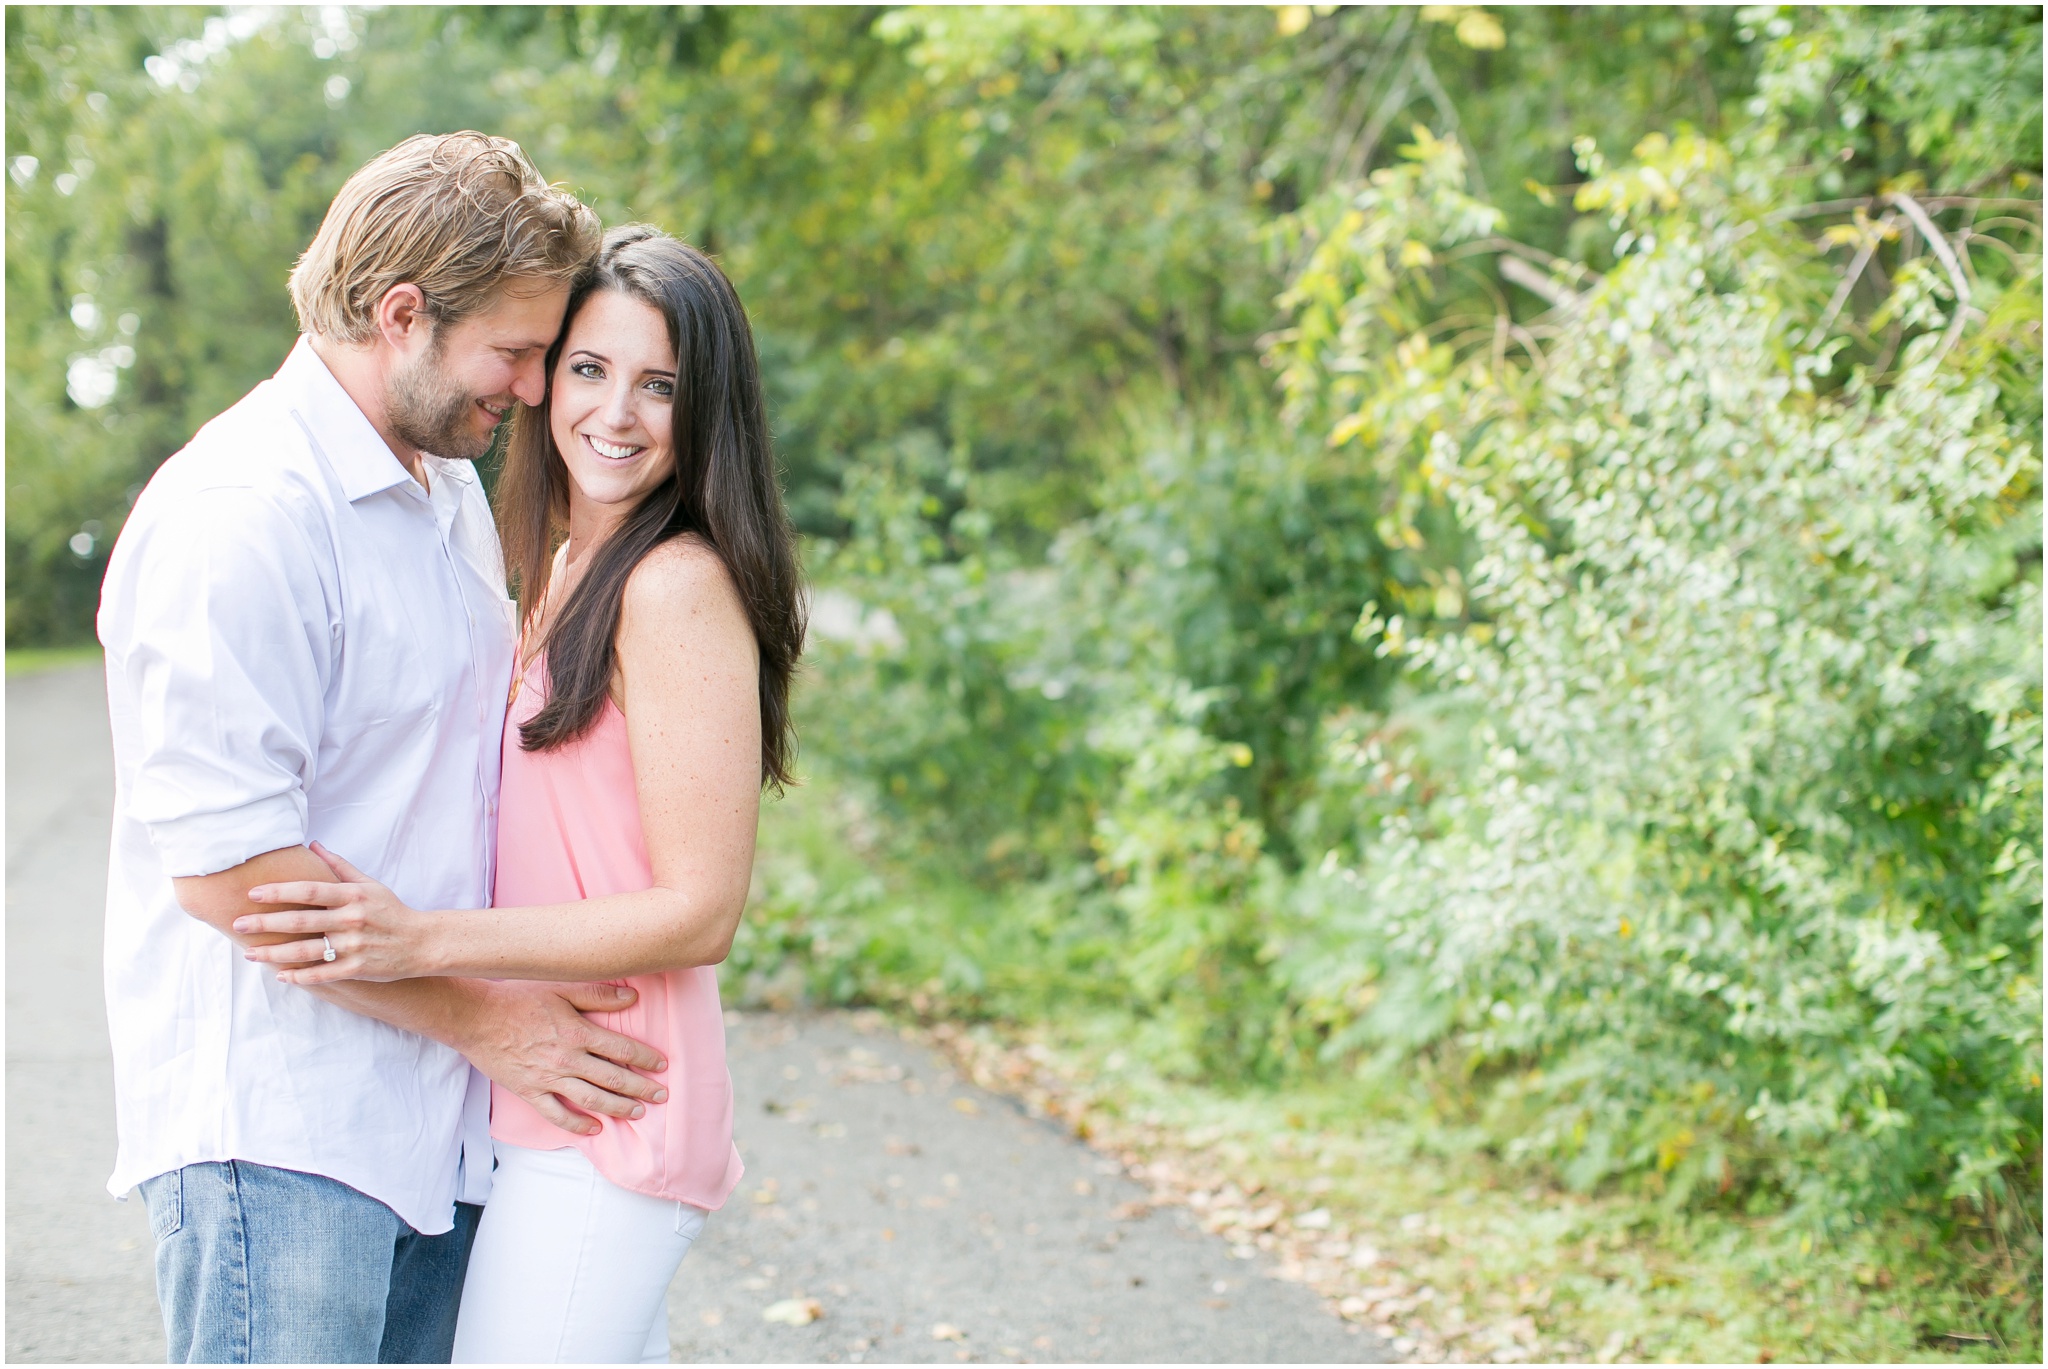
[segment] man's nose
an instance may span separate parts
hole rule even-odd
[[[542,357],[535,355],[523,359],[516,365],[512,391],[517,398],[530,407],[537,407],[545,400],[546,388],[545,364]]]

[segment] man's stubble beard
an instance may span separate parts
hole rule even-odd
[[[477,398],[450,379],[442,367],[443,351],[437,338],[423,357],[394,374],[389,386],[387,422],[395,436],[419,451],[447,459],[475,461],[489,450],[495,430],[478,437],[470,415]]]

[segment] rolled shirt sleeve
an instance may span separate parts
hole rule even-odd
[[[139,749],[129,797],[129,812],[146,828],[169,877],[206,875],[230,868],[265,852],[304,843],[309,833],[307,792],[319,754],[337,626],[305,529],[278,501],[245,487],[191,491],[173,518],[153,519],[126,582],[130,603],[105,626],[126,640],[106,642],[135,699]]]

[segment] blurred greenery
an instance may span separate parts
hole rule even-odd
[[[474,125],[511,135],[611,221],[653,220],[718,254],[753,311],[816,606],[801,721],[812,793],[769,857],[728,977],[736,991],[1031,1024],[1100,1021],[1167,1082],[1350,1098],[1361,1129],[1393,1110],[1473,1139],[1488,1162],[1688,1220],[1776,1222],[1792,1241],[1948,1249],[1947,1296],[1976,1307],[2008,1357],[2039,1355],[2041,24],[2039,8],[1223,8],[10,9],[7,14],[7,630],[10,649],[85,642],[103,556],[153,466],[278,362],[292,335],[283,277],[348,171],[409,132]],[[1831,1341],[1840,1356],[1965,1350],[1930,1322],[1901,1341]]]

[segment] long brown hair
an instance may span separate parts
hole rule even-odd
[[[763,782],[779,787],[792,779],[794,740],[787,695],[806,632],[794,540],[779,488],[748,318],[729,280],[709,257],[650,226],[629,225],[608,232],[596,265],[573,289],[562,332],[545,359],[550,392],[539,407],[521,406],[514,417],[496,497],[496,514],[523,624],[546,599],[554,551],[566,534],[569,500],[568,471],[550,436],[551,383],[569,325],[592,296],[608,290],[645,302],[663,315],[677,360],[672,429],[676,461],[672,476],[646,495],[595,551],[587,571],[544,629],[550,690],[546,705],[520,728],[523,749],[544,750],[567,744],[596,723],[616,669],[616,641],[625,584],[642,559],[664,541],[691,532],[720,555],[739,592],[758,645]]]

